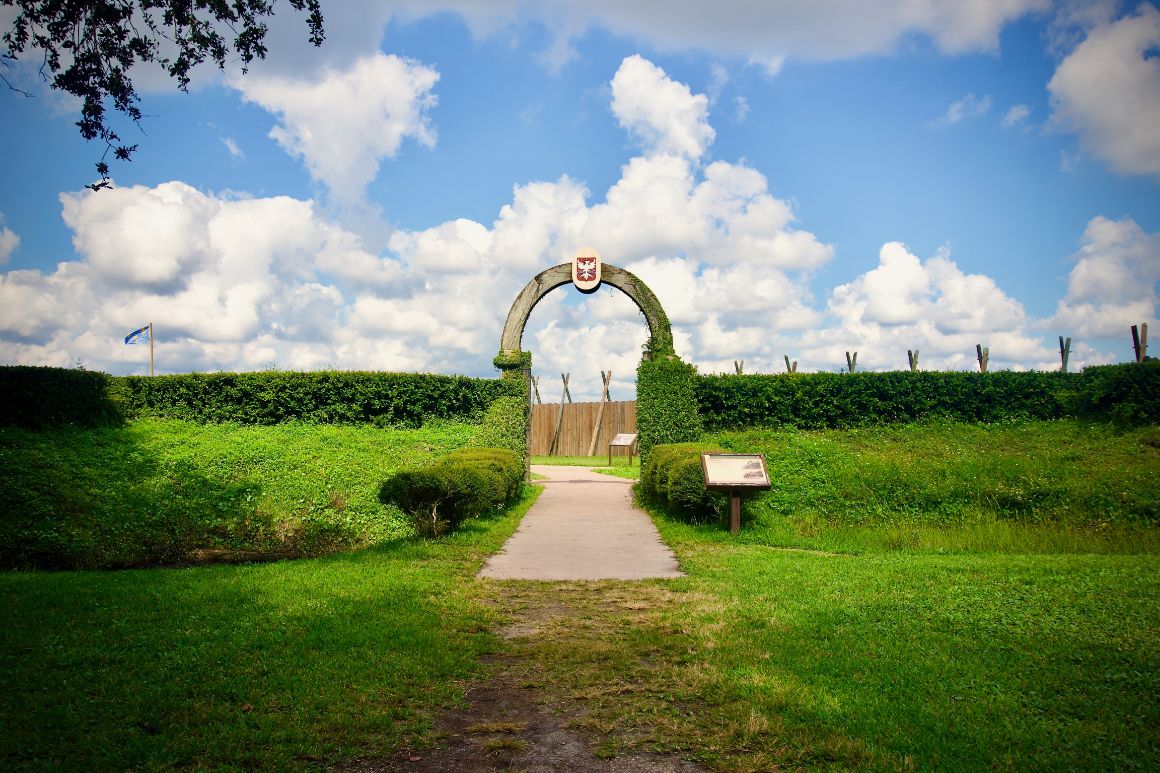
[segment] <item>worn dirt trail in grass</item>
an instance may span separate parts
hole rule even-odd
[[[388,758],[355,760],[340,769],[356,771],[411,771],[419,773],[518,771],[575,771],[579,773],[700,773],[707,769],[678,754],[653,752],[651,713],[608,711],[632,691],[647,692],[649,679],[640,679],[643,670],[655,668],[653,644],[637,650],[631,642],[633,627],[651,628],[659,623],[658,613],[675,599],[660,583],[499,582],[481,579],[487,599],[502,612],[507,622],[499,632],[508,642],[507,650],[487,661],[488,676],[466,687],[465,706],[444,712],[429,735],[417,738]]]
[[[548,476],[544,491],[500,552],[489,559],[478,579],[485,602],[497,608],[505,622],[498,632],[509,645],[486,663],[487,676],[465,687],[465,705],[437,716],[431,733],[413,739],[389,758],[353,760],[342,770],[431,772],[572,771],[579,773],[697,773],[706,769],[678,754],[659,753],[652,732],[659,713],[629,708],[648,704],[652,672],[674,659],[658,656],[658,640],[680,648],[680,639],[659,631],[661,612],[674,601],[674,594],[655,578],[683,577],[675,558],[646,514],[632,506],[629,480],[601,475],[581,467],[534,466],[534,471]]]

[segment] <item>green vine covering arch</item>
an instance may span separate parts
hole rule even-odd
[[[521,349],[523,332],[532,310],[545,295],[558,287],[572,282],[571,263],[557,265],[538,274],[520,292],[509,311],[501,338],[500,351],[494,361],[495,365],[505,373],[530,367],[531,354]],[[603,264],[601,268],[601,283],[617,288],[630,297],[642,312],[649,327],[650,337],[645,347],[646,356],[657,358],[675,357],[670,323],[659,301],[649,287],[632,273],[613,265]]]
[[[675,352],[670,322],[657,297],[645,283],[628,271],[606,263],[601,266],[601,283],[616,287],[631,298],[644,315],[650,332],[638,371],[637,427],[642,464],[645,460],[654,444],[698,440],[702,433],[702,425],[695,394],[696,368],[680,361]],[[572,282],[572,265],[566,262],[541,272],[526,285],[513,303],[504,326],[499,353],[493,361],[505,379],[529,377],[532,354],[521,349],[523,331],[532,310],[545,295],[556,288]]]

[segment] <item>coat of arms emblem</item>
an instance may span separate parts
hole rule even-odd
[[[572,261],[572,280],[577,289],[586,293],[593,292],[599,285],[601,281],[601,263],[599,254],[593,249],[586,248],[577,252]]]

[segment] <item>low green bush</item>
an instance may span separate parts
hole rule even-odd
[[[714,520],[726,511],[729,499],[726,494],[706,489],[701,462],[701,453],[723,453],[722,447],[707,443],[681,443],[655,445],[648,460],[642,468],[641,477],[641,493],[646,500],[666,507],[669,512],[689,522],[698,523]]]
[[[427,466],[398,472],[387,479],[380,489],[380,502],[397,505],[411,520],[413,526],[421,534],[434,537],[453,531],[463,522],[490,510],[498,509],[516,500],[522,491],[524,468],[522,459],[516,452],[501,448],[471,448],[454,452]]]

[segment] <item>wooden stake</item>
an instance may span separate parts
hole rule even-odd
[[[981,374],[987,372],[989,358],[989,348],[982,347],[981,344],[977,344],[977,358]]]
[[[539,378],[532,376],[531,380],[534,392],[535,404],[541,404],[542,402],[539,390],[538,388]]]
[[[786,365],[787,369],[787,373],[792,374],[796,373],[798,364],[796,360],[791,363],[788,355],[784,355]]]
[[[610,370],[606,373],[602,369],[600,372],[603,383],[603,391],[588,452],[588,456],[594,456],[597,443],[602,427],[602,418],[606,403],[610,401],[609,385],[612,374]]]
[[[907,351],[909,365],[911,372],[917,371],[919,359],[919,350],[917,349]]]
[[[563,382],[563,390],[555,429],[549,453],[550,457],[556,455],[562,426],[565,398],[570,404],[571,398],[568,387],[568,382],[571,374],[561,374]]]
[[[857,358],[857,352],[854,352],[851,358],[851,354],[848,350],[846,353],[846,359],[849,373],[854,373],[856,368]]]
[[[1067,373],[1068,361],[1070,353],[1071,339],[1070,337],[1065,338],[1060,335],[1059,340],[1061,360],[1061,372]]]
[[[1147,354],[1147,324],[1145,323],[1138,327],[1135,325],[1131,326],[1133,345],[1136,362],[1141,363],[1145,361]]]
[[[735,373],[737,375],[743,375],[743,370],[744,360],[740,361],[734,361]]]
[[[149,326],[150,354],[150,376],[154,376],[154,338],[153,323],[150,321]]]

